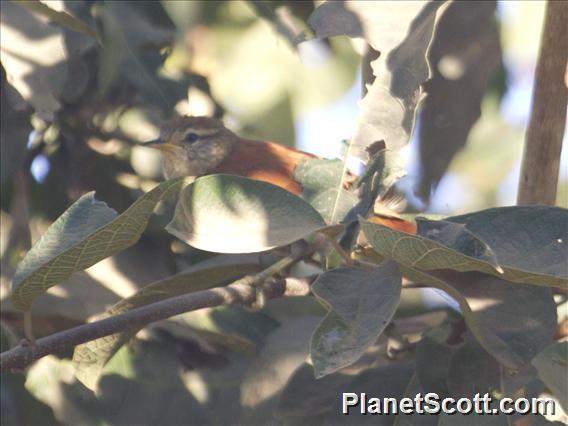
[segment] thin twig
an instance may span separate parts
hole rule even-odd
[[[76,327],[37,340],[32,344],[21,345],[0,354],[0,371],[23,370],[36,360],[64,349],[68,349],[83,343],[117,333],[127,331],[140,329],[151,323],[187,312],[224,305],[249,304],[255,301],[256,295],[255,289],[247,283],[234,283],[224,287],[219,287],[171,298],[135,309],[128,312]],[[313,277],[303,278],[289,278],[270,281],[263,289],[266,298],[276,298],[288,296],[301,296],[310,294],[310,287]]]
[[[348,265],[352,265],[354,264],[353,260],[348,252],[341,247],[341,246],[335,238],[324,233],[319,234],[323,235],[336,251],[342,259],[344,263]]]

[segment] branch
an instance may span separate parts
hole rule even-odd
[[[532,111],[526,135],[525,146],[521,169],[517,201],[517,205],[536,204],[555,205],[562,143],[566,120],[566,107],[568,100],[568,93],[565,80],[568,51],[568,38],[565,33],[568,20],[568,3],[561,1],[548,1],[547,5],[539,57],[536,69]]]
[[[45,356],[62,350],[71,348],[86,342],[120,332],[138,330],[151,323],[187,312],[224,305],[249,305],[256,300],[256,289],[247,283],[245,278],[227,286],[214,288],[168,299],[132,310],[125,313],[82,325],[39,339],[32,344],[22,344],[0,354],[0,372],[22,370],[29,366],[32,362]],[[263,292],[266,298],[278,298],[286,296],[302,296],[310,294],[310,286],[315,277],[306,278],[289,278],[270,281],[263,286]]]

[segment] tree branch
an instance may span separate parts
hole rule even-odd
[[[224,305],[251,304],[256,300],[256,289],[241,279],[234,283],[224,287],[219,287],[171,298],[135,309],[128,312],[76,327],[39,339],[32,344],[22,344],[0,354],[0,372],[22,370],[29,366],[32,362],[45,356],[99,338],[120,332],[138,330],[151,323],[187,312]],[[267,282],[263,289],[266,298],[278,298],[286,296],[301,296],[310,294],[310,286],[315,277],[293,278],[279,279]]]
[[[525,146],[521,169],[517,201],[517,205],[536,204],[555,205],[562,143],[566,120],[566,107],[568,100],[568,93],[565,80],[568,52],[568,37],[566,37],[566,22],[568,22],[568,3],[563,1],[548,1],[541,42],[541,46],[535,76],[532,111],[526,135]]]

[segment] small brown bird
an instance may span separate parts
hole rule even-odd
[[[302,194],[302,186],[294,177],[294,170],[302,161],[317,158],[315,155],[271,142],[243,139],[225,127],[220,120],[207,117],[184,116],[173,119],[164,126],[159,139],[144,145],[162,150],[164,174],[167,179],[183,176],[192,176],[197,177],[218,173],[234,174],[273,184],[297,195]],[[409,233],[416,233],[416,225],[401,218],[395,212],[386,211],[374,216],[369,220]]]

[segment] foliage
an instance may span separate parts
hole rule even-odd
[[[294,2],[65,2],[58,11],[52,3],[18,1],[2,4],[2,221],[9,217],[10,235],[2,240],[2,351],[23,334],[17,312],[31,313],[36,336],[46,336],[76,325],[119,315],[215,287],[221,290],[237,279],[268,286],[283,277],[312,276],[312,297],[284,297],[269,301],[260,313],[229,305],[203,309],[153,323],[143,330],[132,326],[37,360],[22,378],[14,373],[2,372],[2,422],[31,425],[37,412],[45,423],[62,424],[267,424],[343,424],[338,397],[345,391],[396,398],[430,392],[456,397],[487,393],[496,396],[540,396],[545,389],[566,409],[566,344],[558,339],[557,301],[568,285],[568,210],[550,206],[498,207],[435,220],[412,216],[416,235],[388,225],[409,216],[378,223],[373,211],[401,176],[400,150],[409,143],[421,103],[427,93],[420,127],[424,130],[422,196],[427,197],[478,118],[479,105],[501,56],[492,15],[496,3],[463,4],[436,2]],[[356,128],[341,160],[307,160],[294,171],[304,190],[300,197],[268,183],[222,174],[160,182],[159,158],[139,143],[157,136],[158,128],[173,112],[221,116],[243,136],[270,137],[292,146],[295,120],[305,111],[336,101],[354,82],[359,57],[350,41],[360,37],[377,52]],[[467,17],[468,25],[491,27],[490,51],[463,60],[464,73],[452,83],[445,81],[438,64],[446,54],[474,45],[481,34],[468,31],[455,40],[450,37]],[[381,424],[454,424],[455,416],[353,416],[349,422]],[[460,308],[433,308],[415,298],[422,286],[444,291]],[[346,164],[350,156],[368,163],[367,172],[355,181]],[[50,164],[45,179],[32,178],[30,165],[43,156]],[[50,301],[67,297],[73,305],[90,307],[74,315]],[[454,117],[440,134],[439,114]],[[542,416],[533,415],[530,424],[549,423]],[[72,297],[76,287],[85,287],[85,297]],[[307,55],[311,48],[328,59]],[[504,416],[495,416],[495,424],[506,424]],[[480,420],[462,417],[460,425]]]

